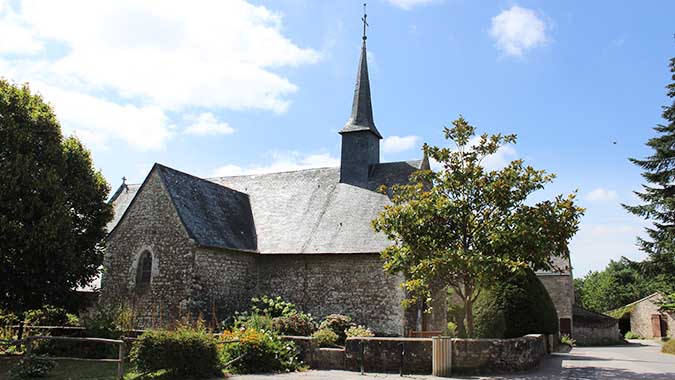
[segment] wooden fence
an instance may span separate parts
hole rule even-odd
[[[122,380],[124,375],[125,343],[126,339],[122,340],[98,338],[70,337],[42,336],[28,336],[21,340],[7,341],[0,341],[0,345],[18,345],[25,344],[26,348],[23,356],[28,360],[58,360],[77,361],[100,362],[113,362],[117,363],[117,371],[116,380]],[[37,340],[70,341],[71,342],[93,342],[103,344],[118,345],[118,359],[96,359],[84,358],[62,357],[43,357],[32,355],[33,343]]]

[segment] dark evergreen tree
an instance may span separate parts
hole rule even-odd
[[[63,138],[60,126],[51,108],[40,96],[32,94],[28,86],[17,86],[0,78],[0,308],[22,315],[27,310],[40,308],[44,305],[67,306],[76,287],[88,284],[95,277],[102,262],[102,245],[106,225],[112,217],[111,207],[106,200],[109,188],[101,173],[93,168],[90,154],[75,137]]]
[[[649,239],[638,238],[638,243],[641,249],[649,255],[648,259],[643,262],[641,266],[642,271],[650,275],[666,274],[675,277],[675,58],[671,58],[669,66],[673,82],[666,86],[668,96],[673,102],[669,105],[663,107],[662,116],[666,123],[658,125],[653,129],[659,134],[648,140],[647,145],[653,149],[653,154],[643,160],[633,158],[629,160],[643,169],[642,175],[647,183],[643,185],[643,190],[635,193],[643,203],[639,205],[623,205],[630,213],[640,216],[652,222],[654,226],[646,229]]]

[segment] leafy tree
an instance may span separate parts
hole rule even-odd
[[[640,263],[636,263],[624,258],[617,261],[611,261],[603,271],[591,271],[583,279],[575,279],[575,294],[578,304],[590,310],[598,312],[604,312],[616,309],[656,292],[666,293],[675,291],[675,283],[669,281],[668,275],[660,274],[646,277],[640,270]]]
[[[85,285],[95,278],[102,261],[102,241],[105,235],[105,226],[112,217],[112,210],[105,200],[110,189],[101,173],[93,169],[90,154],[75,137],[63,138],[59,124],[50,106],[38,95],[32,94],[28,85],[16,86],[0,78],[0,182],[0,308],[21,314],[30,309],[37,309],[46,304],[57,306],[67,305],[76,287]]]
[[[531,205],[525,203],[528,196],[552,180],[555,176],[525,165],[521,159],[513,161],[501,170],[485,171],[481,161],[505,144],[516,142],[516,135],[481,135],[474,144],[475,129],[461,117],[453,122],[453,128],[444,128],[445,138],[455,142],[456,149],[424,145],[424,154],[441,164],[440,171],[424,170],[413,173],[410,184],[394,186],[391,190],[393,205],[387,206],[373,223],[375,229],[386,234],[394,243],[381,253],[386,271],[393,273],[401,272],[407,277],[403,285],[410,295],[407,306],[421,297],[431,298],[430,284],[440,283],[452,287],[464,305],[466,333],[473,337],[473,305],[482,288],[489,288],[502,273],[529,267],[535,270],[552,270],[554,257],[569,257],[567,243],[577,230],[579,219],[584,210],[574,204],[575,195],[561,196]]]
[[[673,100],[670,105],[663,107],[662,117],[667,123],[658,125],[654,129],[659,135],[648,140],[647,144],[653,151],[652,155],[644,159],[633,158],[629,160],[644,170],[642,175],[648,184],[643,185],[643,190],[635,193],[643,203],[635,206],[623,205],[630,213],[644,218],[653,222],[653,227],[646,229],[649,239],[638,238],[638,243],[641,249],[649,255],[648,260],[643,261],[642,270],[648,274],[671,274],[671,281],[675,282],[675,58],[671,58],[669,66],[673,82],[666,86],[668,97]]]

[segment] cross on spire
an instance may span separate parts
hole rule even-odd
[[[365,42],[366,38],[367,40],[366,29],[369,25],[367,22],[366,3],[363,4],[364,10],[364,14],[361,20],[363,21],[363,36],[362,38]]]

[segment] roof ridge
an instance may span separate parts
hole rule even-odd
[[[243,194],[247,196],[248,194],[231,188],[218,183],[213,182],[208,179],[203,178],[181,171],[167,166],[162,164],[156,163],[155,165],[162,170],[169,170],[181,175],[188,177],[192,179],[205,182],[209,186],[214,185],[212,186],[217,186],[227,190]]]

